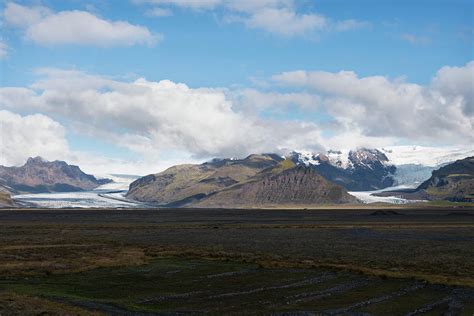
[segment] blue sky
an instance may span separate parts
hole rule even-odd
[[[362,75],[385,75],[391,77],[405,76],[412,82],[427,83],[436,71],[444,65],[462,65],[473,59],[472,30],[473,6],[471,1],[402,1],[398,2],[388,1],[306,1],[301,8],[302,12],[316,11],[334,19],[355,19],[371,23],[368,27],[353,31],[303,35],[289,38],[220,21],[215,12],[203,12],[186,9],[175,10],[172,16],[156,18],[144,15],[146,7],[122,0],[113,2],[47,1],[40,2],[56,11],[69,10],[86,10],[91,3],[101,17],[112,20],[124,20],[134,24],[143,25],[157,33],[163,34],[164,40],[153,47],[143,46],[104,48],[63,45],[42,46],[23,39],[17,30],[4,29],[3,36],[13,51],[3,65],[2,85],[20,85],[31,81],[31,70],[38,67],[73,67],[116,76],[134,74],[154,80],[167,79],[186,83],[193,87],[208,86],[250,85],[249,77],[259,76],[297,69],[311,69],[331,71],[353,70]],[[429,43],[411,43],[403,39],[404,34],[427,39]],[[471,37],[467,38],[470,29]],[[30,3],[23,1],[17,3]]]
[[[409,144],[436,146],[472,144],[472,70],[474,29],[473,20],[474,5],[472,1],[407,1],[277,0],[245,1],[223,0],[108,0],[89,1],[20,0],[2,2],[0,109],[4,110],[4,126],[23,123],[28,116],[40,114],[45,135],[63,133],[49,142],[59,144],[56,149],[42,147],[43,139],[19,148],[9,145],[16,154],[3,154],[3,164],[19,164],[27,155],[60,156],[81,162],[91,156],[109,159],[120,166],[143,163],[146,168],[160,168],[149,161],[194,161],[215,156],[244,155],[254,151],[284,151],[296,147],[311,150],[325,150],[331,147],[369,146]],[[129,91],[135,89],[140,78],[145,79],[144,97],[140,99]],[[173,111],[190,113],[183,122]],[[50,125],[58,124],[58,130],[47,130]],[[201,124],[203,120],[216,121],[211,125]]]

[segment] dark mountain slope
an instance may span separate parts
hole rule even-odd
[[[265,173],[263,177],[257,178],[257,180],[251,181],[228,188],[204,198],[197,202],[191,204],[192,206],[203,207],[226,207],[245,206],[249,207],[260,206],[291,206],[295,205],[300,206],[304,205],[308,206],[320,204],[328,204],[357,203],[357,199],[347,193],[344,188],[328,181],[316,172],[313,168],[302,166],[298,166],[275,174],[271,172]]]

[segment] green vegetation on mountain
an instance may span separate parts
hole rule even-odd
[[[182,206],[203,207],[284,206],[299,205],[357,203],[357,199],[347,193],[345,189],[321,177],[312,167],[298,166],[291,159],[287,159],[271,154],[251,155],[241,160],[216,160],[199,165],[183,165],[170,168],[161,173],[144,177],[131,184],[127,197],[141,201],[176,207]]]
[[[443,167],[437,170],[433,171],[432,176],[418,187],[418,190],[423,190],[432,200],[436,200],[440,199],[445,200],[464,202],[474,202],[474,157],[468,157]]]
[[[255,176],[260,172],[266,169],[278,166],[284,159],[276,155],[267,155],[250,155],[244,159],[234,160],[230,159],[216,160],[198,165],[184,165],[174,166],[160,173],[147,176],[137,180],[131,184],[127,197],[140,201],[157,203],[158,204],[168,204],[173,203],[194,197],[198,198],[221,190],[236,184],[244,182]]]

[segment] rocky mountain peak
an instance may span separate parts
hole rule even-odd
[[[373,167],[383,165],[389,162],[389,160],[385,154],[377,149],[362,148],[354,151],[350,150],[348,157],[352,164],[356,166],[366,167],[372,169]]]
[[[63,161],[54,161],[50,162],[38,156],[29,158],[23,166],[19,167],[8,167],[0,166],[0,185],[10,188],[10,191],[14,193],[21,192],[29,193],[48,192],[61,192],[72,191],[89,190],[106,183],[112,181],[108,179],[97,179],[92,175],[84,173],[78,166],[70,165]]]
[[[35,165],[42,164],[48,161],[39,156],[35,156],[37,157],[32,157],[28,158],[26,164],[24,165]]]

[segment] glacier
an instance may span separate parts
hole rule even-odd
[[[14,195],[13,198],[20,203],[36,207],[55,208],[120,208],[143,207],[149,207],[149,205],[126,199],[125,195],[131,182],[138,178],[138,176],[120,175],[102,175],[99,177],[112,179],[114,181],[100,186],[90,191],[69,192],[51,193],[39,193]]]

